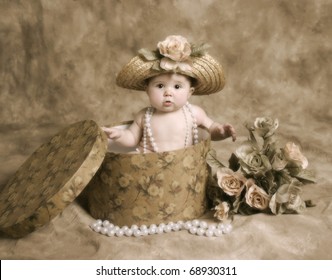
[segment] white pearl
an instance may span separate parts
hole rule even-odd
[[[192,234],[196,234],[197,232],[197,228],[195,227],[191,227],[189,230],[190,233]]]
[[[205,231],[204,229],[200,228],[198,228],[197,231],[197,235],[201,236],[204,235]]]
[[[181,226],[177,224],[175,224],[172,226],[172,230],[177,231],[179,231],[181,228]]]
[[[156,229],[156,233],[158,234],[162,234],[164,232],[164,228],[163,227],[159,227],[159,225]]]
[[[161,224],[160,223],[158,227],[162,229],[164,229],[165,225],[166,224],[162,223]]]
[[[218,237],[222,236],[223,232],[222,230],[217,228],[217,229],[214,230],[214,235]]]
[[[95,222],[91,224],[90,223],[90,228],[94,229],[94,228],[98,226],[99,225]]]
[[[124,235],[124,231],[120,229],[118,230],[116,230],[115,233],[116,236],[120,237]]]
[[[219,229],[224,230],[225,226],[223,223],[219,223],[217,227]]]
[[[134,236],[137,237],[141,235],[141,231],[138,229],[137,229],[133,231]]]
[[[214,224],[212,224],[208,226],[208,229],[214,231],[216,229],[216,225]]]
[[[227,224],[224,229],[223,232],[226,234],[230,233],[232,231],[232,227],[231,224]]]
[[[199,224],[200,227],[203,228],[207,228],[208,226],[208,224],[204,221],[200,221]]]
[[[151,224],[149,227],[149,229],[153,229],[152,228],[156,229],[158,227],[154,224]]]
[[[107,231],[107,235],[110,236],[114,236],[115,234],[115,230],[114,229],[110,229]]]
[[[120,227],[119,226],[115,226],[114,229],[116,231],[120,230]]]
[[[120,228],[124,231],[125,231],[130,228],[128,226],[124,226]]]
[[[196,219],[192,221],[192,225],[196,227],[199,226],[200,223],[198,219],[197,221]]]
[[[180,229],[182,229],[184,225],[184,222],[180,220],[181,221],[179,221],[175,224],[179,225]]]
[[[192,224],[192,222],[188,221],[184,224],[183,228],[184,227],[187,231],[188,230],[193,227]]]
[[[105,234],[108,232],[108,229],[104,227],[102,227],[100,231],[100,233]]]
[[[95,232],[100,232],[102,227],[98,225],[97,226],[93,228]]]
[[[156,228],[151,228],[151,226],[148,230],[150,235],[152,235],[156,233]]]
[[[107,220],[106,220],[102,222],[102,225],[105,227],[109,225],[111,223]]]
[[[171,232],[172,231],[172,227],[170,225],[166,225],[164,228],[164,232],[167,233]]]
[[[214,235],[214,231],[209,229],[205,231],[205,235],[208,237],[212,237]]]
[[[134,225],[131,226],[131,228],[133,231],[138,229],[138,226],[134,224]]]
[[[128,229],[125,230],[125,235],[128,236],[128,237],[133,235],[133,230],[128,228]]]
[[[102,220],[98,219],[97,221],[96,219],[96,223],[99,225],[103,224],[102,223]]]
[[[147,229],[147,226],[145,225],[141,225],[140,228],[141,231]]]
[[[107,225],[107,228],[111,229],[115,227],[114,224],[111,223]]]
[[[141,234],[145,236],[149,234],[149,232],[148,228],[145,228],[141,230]]]

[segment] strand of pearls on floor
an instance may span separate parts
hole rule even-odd
[[[174,231],[186,230],[190,233],[195,235],[202,236],[212,237],[214,236],[218,237],[231,232],[232,230],[232,224],[217,223],[209,224],[205,221],[195,220],[183,222],[183,221],[164,223],[158,224],[160,225],[153,224],[149,226],[145,225],[137,226],[139,225],[133,225],[130,227],[126,226],[120,227],[115,225],[111,223],[107,220],[101,221],[103,220],[98,219],[90,225],[91,229],[95,231],[104,235],[121,237],[122,236],[128,236],[126,237],[134,236],[136,237],[150,235],[168,233]]]

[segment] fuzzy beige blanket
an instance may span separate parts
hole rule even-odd
[[[0,1],[0,190],[34,150],[62,128],[77,121],[91,119],[102,125],[131,119],[135,112],[147,105],[147,96],[143,93],[118,88],[115,84],[115,74],[142,48],[154,49],[157,42],[172,34],[181,34],[193,42],[208,42],[211,46],[209,53],[221,62],[225,70],[226,86],[222,92],[207,97],[192,97],[191,102],[204,108],[214,120],[231,123],[237,128],[238,140],[234,143],[228,140],[212,144],[221,160],[227,160],[230,155],[247,137],[243,123],[261,116],[268,116],[279,119],[278,135],[281,144],[292,141],[300,145],[309,162],[309,168],[315,171],[318,183],[303,186],[303,198],[313,200],[316,206],[299,215],[267,215],[235,216],[232,233],[221,237],[204,238],[192,235],[184,231],[136,238],[107,237],[92,231],[88,225],[94,220],[76,199],[47,225],[21,239],[10,239],[0,235],[0,259],[332,259],[332,231],[331,126],[332,120],[331,83],[332,69],[330,61],[332,51],[331,0],[230,1],[206,0],[154,1],[62,1],[40,0],[35,1]],[[211,221],[211,213],[207,213],[204,218]]]

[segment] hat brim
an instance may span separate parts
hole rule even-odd
[[[196,79],[194,95],[206,95],[218,92],[223,89],[225,83],[224,72],[222,66],[208,54],[201,56],[192,58],[192,70],[190,74],[179,71],[176,71],[176,73],[190,76]],[[152,67],[155,61],[148,61],[140,56],[135,56],[118,74],[116,80],[117,85],[124,88],[142,91],[146,90],[146,80],[155,76],[166,73],[175,73],[175,71],[158,71],[153,69]]]

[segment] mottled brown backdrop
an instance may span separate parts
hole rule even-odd
[[[226,86],[221,93],[191,99],[192,103],[200,104],[214,119],[231,123],[238,129],[239,141],[247,135],[242,123],[258,116],[269,116],[280,119],[279,133],[284,141],[292,140],[300,144],[308,158],[310,166],[316,171],[324,190],[324,196],[331,197],[331,140],[332,106],[331,101],[332,79],[332,0],[238,0],[234,1],[220,0],[147,0],[93,0],[50,0],[16,1],[0,0],[0,184],[4,184],[24,160],[42,143],[61,128],[79,120],[92,119],[102,125],[131,119],[134,112],[147,104],[147,99],[144,93],[118,88],[115,84],[116,72],[135,55],[137,50],[144,47],[154,49],[157,42],[172,34],[181,34],[193,42],[206,42],[211,45],[210,54],[220,61],[225,70]],[[223,144],[217,144],[219,153],[226,155],[237,146],[226,139]]]

